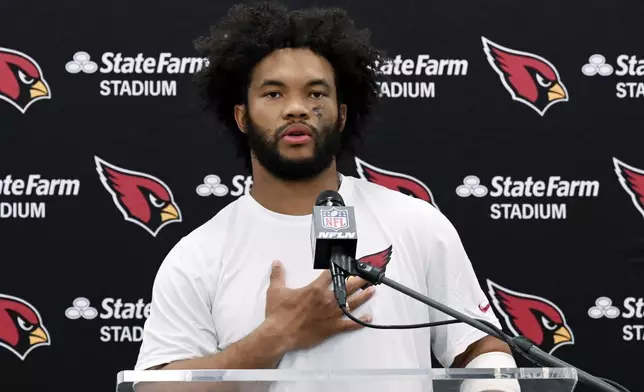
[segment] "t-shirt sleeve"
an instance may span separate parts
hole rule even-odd
[[[430,235],[435,236],[434,241],[426,241],[428,261],[427,279],[429,297],[470,317],[488,321],[501,328],[500,324],[492,309],[486,296],[482,290],[470,260],[467,255],[461,240],[454,226],[443,214],[435,210],[431,217]],[[488,335],[465,323],[458,323],[432,327],[431,332],[432,352],[444,367],[450,367],[456,356],[463,352],[472,343]],[[454,317],[435,309],[430,309],[430,322],[450,320]]]
[[[196,266],[199,262],[194,254],[180,241],[168,254],[159,269],[153,285],[150,314],[144,325],[142,342],[135,370],[142,370],[176,361],[206,356],[218,352],[218,342],[211,313],[211,302],[207,283],[204,280],[204,273],[198,274]]]

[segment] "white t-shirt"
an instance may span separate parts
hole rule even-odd
[[[312,268],[311,234],[311,216],[287,216],[265,209],[248,194],[230,204],[207,222],[180,240],[163,261],[154,283],[150,316],[145,324],[141,349],[135,369],[141,370],[169,362],[212,355],[241,339],[263,322],[265,313],[265,295],[269,282],[272,260],[279,260],[284,264],[286,286],[294,288],[306,286],[322,272]],[[443,214],[426,202],[360,179],[344,176],[339,192],[348,206],[354,206],[358,235],[357,258],[378,254],[370,259],[378,262],[390,255],[386,268],[386,276],[472,317],[487,320],[501,328],[480,286],[456,230]],[[334,336],[315,347],[286,354],[280,363],[279,369],[431,368],[430,348],[443,366],[448,367],[457,355],[486,334],[460,322],[439,327],[408,330],[383,330],[366,328]],[[353,313],[356,317],[367,313],[373,316],[372,324],[412,324],[451,319],[446,315],[383,285],[378,285],[373,297]]]

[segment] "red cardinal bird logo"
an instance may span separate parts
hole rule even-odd
[[[369,164],[355,156],[357,172],[360,177],[365,180],[385,187],[392,190],[398,191],[404,194],[427,201],[438,209],[431,191],[426,185],[417,179],[411,176],[403,174],[385,170]]]
[[[161,229],[170,223],[183,221],[179,208],[175,202],[170,188],[159,179],[148,174],[125,169],[113,165],[95,156],[96,168],[101,181],[105,188],[112,196],[114,203],[121,212],[125,220],[136,224],[147,230],[152,236],[156,236]]]
[[[509,49],[482,37],[483,46],[489,63],[498,74],[503,84],[514,100],[524,103],[543,116],[550,107],[556,103],[568,101],[569,97],[566,89],[560,78],[558,71],[549,61],[535,54]]]
[[[615,158],[613,159],[615,171],[622,186],[631,197],[633,203],[640,213],[644,216],[644,170],[633,167],[622,162]]]
[[[489,294],[496,309],[502,315],[509,330],[516,336],[522,335],[542,350],[551,354],[558,348],[567,344],[574,344],[574,338],[571,330],[566,323],[563,312],[553,303],[544,298],[509,290],[487,279]]]
[[[41,316],[35,307],[22,299],[8,295],[0,294],[0,346],[7,349],[24,361],[28,354],[37,347],[48,346],[52,343],[47,331],[42,322]]]
[[[14,50],[0,47],[0,99],[10,103],[22,113],[24,114],[31,105],[39,100],[51,98],[51,92],[38,63],[33,59],[24,53]]]
[[[382,271],[386,271],[386,267],[391,260],[393,244],[389,246],[389,247],[381,251],[368,255],[362,257],[358,259],[359,262],[363,262],[371,265],[382,270]],[[367,282],[362,288],[364,289],[370,286],[372,284]]]

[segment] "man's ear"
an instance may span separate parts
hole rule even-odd
[[[246,134],[247,130],[246,117],[246,109],[247,111],[246,105],[240,104],[239,105],[235,105],[234,110],[234,117],[238,127],[242,133]]]
[[[340,131],[343,131],[346,124],[346,120],[347,106],[346,104],[341,104],[339,108],[340,124]]]

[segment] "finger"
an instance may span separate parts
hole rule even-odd
[[[277,260],[273,262],[272,267],[270,278],[270,286],[277,287],[284,287],[285,285],[284,268],[280,261]]]
[[[326,289],[331,283],[332,281],[331,274],[329,270],[326,270],[320,274],[310,285],[311,286],[318,286]]]
[[[361,278],[354,276],[352,276],[347,279],[346,284],[347,294],[351,294],[368,283],[367,281]]]
[[[340,332],[344,332],[356,330],[364,328],[364,326],[354,321],[349,319],[350,320],[338,320],[336,324],[336,330]],[[364,315],[358,318],[358,319],[366,323],[370,323],[374,319],[369,315]]]
[[[355,294],[351,296],[347,299],[347,304],[351,310],[355,310],[367,301],[374,295],[375,291],[375,287],[372,286],[364,291]]]

